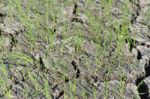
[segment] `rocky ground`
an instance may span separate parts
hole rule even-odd
[[[65,0],[60,0],[58,6],[62,8],[54,23],[51,22],[46,24],[41,21],[41,23],[38,28],[39,30],[33,27],[32,29],[35,34],[33,34],[39,38],[33,42],[27,35],[28,29],[29,27],[19,19],[17,15],[19,11],[17,12],[16,8],[12,8],[9,4],[7,0],[0,2],[0,50],[1,66],[7,69],[0,69],[1,71],[0,97],[6,99],[8,95],[14,99],[31,98],[45,99],[50,96],[53,99],[70,99],[73,95],[75,99],[146,99],[150,99],[150,23],[150,0],[129,0],[126,7],[125,1],[127,0],[113,0],[112,9],[107,10],[108,7],[104,6],[100,0],[93,0],[89,3],[85,0],[75,0],[73,3],[64,5]],[[115,55],[118,42],[117,43],[118,38],[114,34],[119,31],[123,31],[125,28],[126,35],[123,34],[119,37],[129,36],[124,39],[122,47],[123,47],[122,53],[119,58]],[[34,21],[37,13],[40,15],[44,15],[45,11],[40,0],[38,0],[35,4],[38,9],[38,11],[31,7],[31,13],[29,14],[29,18]],[[90,23],[92,19],[86,12],[88,10],[92,11],[92,15],[96,16],[104,29],[99,31],[99,28],[91,28],[96,23]],[[42,31],[50,29],[56,35],[53,35],[53,42],[48,42],[40,35],[47,35]],[[74,32],[78,28],[83,31],[80,37],[83,43],[79,48],[76,42],[80,42],[77,37],[78,35]],[[105,42],[100,43],[95,39],[101,39],[102,42],[106,35],[110,35],[111,39]],[[20,0],[24,10],[26,9],[28,0]],[[98,44],[107,49],[103,52],[97,48]],[[45,86],[47,86],[48,96],[45,95]],[[112,17],[111,19],[107,16],[106,9]],[[102,36],[97,36],[100,34],[92,34],[96,31],[102,34]],[[64,27],[66,27],[66,31],[63,35]],[[112,35],[108,34],[110,29],[112,33]],[[44,26],[44,30],[40,28]],[[122,7],[125,7],[123,10]]]

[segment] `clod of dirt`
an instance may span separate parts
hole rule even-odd
[[[10,52],[8,51],[11,51],[12,46],[12,42],[10,38],[5,36],[6,37],[1,37],[0,40],[0,51],[4,51],[3,50]]]
[[[132,83],[128,83],[127,85],[123,85],[122,88],[123,86],[126,87],[125,90],[122,90],[123,93],[121,94],[117,94],[120,93],[121,90],[119,86],[120,86],[122,85],[120,84],[125,84],[124,82],[120,82],[115,80],[113,82],[113,80],[109,82],[104,82],[99,84],[99,87],[98,87],[101,98],[104,98],[106,93],[107,94],[109,95],[107,95],[108,97],[106,98],[110,98],[121,99],[119,98],[131,99],[135,98],[140,99],[140,97],[138,95],[137,87],[133,84]],[[106,90],[109,92],[105,93],[106,91],[104,90]],[[107,86],[104,85],[107,84]]]

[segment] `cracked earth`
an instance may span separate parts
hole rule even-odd
[[[112,60],[115,52],[117,46],[115,37],[109,42],[104,43],[109,46],[106,54],[103,58],[102,65],[98,64],[96,58],[102,55],[96,47],[99,43],[94,38],[93,31],[91,28],[90,20],[86,13],[86,10],[89,9],[93,11],[93,15],[101,18],[102,28],[103,26],[104,30],[100,32],[103,34],[101,38],[105,38],[105,35],[109,35],[108,31],[104,29],[109,28],[115,33],[117,29],[114,24],[118,23],[119,29],[121,29],[124,22],[123,17],[124,12],[120,8],[125,4],[124,0],[113,0],[113,7],[109,11],[113,18],[108,20],[104,12],[107,8],[98,0],[93,0],[90,5],[84,0],[77,0],[73,3],[69,5],[62,5],[62,10],[56,21],[54,25],[52,23],[52,30],[54,33],[54,41],[51,45],[45,41],[42,37],[38,39],[33,44],[37,47],[32,47],[30,43],[30,39],[26,36],[27,32],[27,28],[18,18],[14,9],[13,15],[10,15],[10,9],[7,0],[0,4],[0,56],[3,63],[7,69],[7,75],[1,74],[6,86],[4,89],[2,84],[0,87],[0,97],[6,99],[6,92],[8,91],[12,95],[13,99],[20,99],[24,98],[26,99],[30,98],[31,99],[35,98],[40,99],[46,99],[46,96],[44,94],[45,79],[47,79],[47,83],[49,94],[52,99],[64,99],[65,96],[66,99],[70,99],[73,94],[76,99],[145,99],[150,99],[150,18],[147,17],[147,13],[150,12],[150,0],[129,0],[128,6],[128,10],[127,21],[131,24],[127,27],[130,40],[125,40],[126,43],[123,46],[122,55],[119,59],[115,58],[115,64]],[[84,33],[80,36],[83,40],[83,44],[79,52],[74,45],[77,34],[73,31],[77,28],[74,27],[79,27]],[[40,0],[37,0],[36,5],[39,6],[39,10],[35,10],[34,8],[31,8],[31,19],[34,19],[36,13],[37,14],[44,15],[45,9],[40,6]],[[67,36],[62,35],[63,27],[67,23]],[[30,76],[31,73],[36,81],[37,86],[35,86]],[[75,86],[76,92],[74,93],[71,86],[72,82]],[[106,68],[105,65],[111,65],[111,74],[108,72],[110,68]],[[21,0],[24,8],[26,7],[26,0]],[[20,58],[16,57],[14,53],[21,56],[23,55],[26,58]],[[47,51],[47,50],[52,44],[54,50]],[[43,31],[37,31],[38,36],[42,35]],[[121,57],[125,62],[121,64],[120,61],[119,63]],[[66,1],[60,0],[60,6]],[[42,91],[37,89],[38,87],[44,90]],[[49,24],[45,27],[49,29]],[[121,89],[120,86],[123,86],[124,90]],[[106,93],[108,97],[106,98]],[[43,25],[44,23],[40,23]],[[113,44],[110,42],[114,42]]]

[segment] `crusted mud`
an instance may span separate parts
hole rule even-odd
[[[11,13],[9,4],[7,0],[2,2],[0,2],[0,52],[1,64],[6,64],[1,66],[6,68],[6,72],[4,74],[2,69],[0,69],[1,76],[5,83],[6,87],[3,87],[3,84],[0,85],[0,98],[7,99],[8,91],[13,99],[46,99],[44,86],[47,85],[49,97],[53,99],[70,99],[73,95],[75,99],[150,99],[150,28],[150,17],[147,17],[147,13],[150,12],[150,0],[129,0],[128,6],[128,10],[127,20],[129,24],[126,31],[130,39],[131,40],[125,39],[123,47],[122,55],[119,59],[114,57],[116,50],[117,43],[116,42],[116,37],[112,35],[112,40],[104,43],[97,42],[95,38],[95,33],[93,36],[92,24],[90,24],[90,20],[86,13],[89,9],[93,11],[93,15],[102,19],[100,21],[104,30],[99,32],[103,35],[97,38],[103,40],[104,36],[109,34],[106,29],[110,28],[115,33],[119,29],[114,26],[116,21],[120,30],[124,25],[123,11],[121,7],[125,5],[125,0],[113,0],[113,7],[109,11],[112,17],[109,20],[105,12],[107,7],[102,5],[101,0],[94,0],[89,4],[84,0],[75,0],[75,2],[69,5],[62,5],[66,0],[60,0],[59,6],[62,7],[54,23],[47,24],[41,21],[41,26],[45,25],[45,30],[48,29],[52,25],[51,31],[55,34],[53,38],[54,42],[50,44],[42,38],[37,39],[32,43],[27,34],[28,29],[17,16],[17,11],[14,7],[14,12]],[[45,15],[45,10],[39,0],[34,4],[38,6],[38,10],[31,7],[31,16],[30,18],[34,20],[34,14]],[[82,29],[82,35],[79,37],[84,41],[79,50],[74,43],[78,35],[75,33],[76,27]],[[99,52],[100,50],[96,48],[97,45],[108,46],[106,55],[101,58],[99,58],[103,52]],[[45,35],[40,29],[36,31],[33,26],[33,33],[39,32],[40,33],[36,36]],[[26,4],[28,0],[21,0],[23,8],[26,9]],[[62,35],[63,28],[66,24],[67,30],[66,35]],[[99,64],[97,59],[103,59],[101,64]],[[121,63],[122,59],[125,63]],[[23,59],[18,56],[23,56]]]

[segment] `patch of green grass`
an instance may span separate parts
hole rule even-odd
[[[33,49],[31,51],[38,50],[38,46],[35,44],[40,40],[44,42],[49,46],[46,50],[46,57],[49,57],[50,53],[52,53],[59,50],[62,56],[65,51],[65,44],[72,43],[71,45],[75,47],[76,53],[82,53],[82,47],[85,40],[84,35],[85,31],[80,27],[73,25],[73,32],[75,35],[72,34],[71,33],[67,23],[62,23],[62,27],[63,29],[62,34],[64,37],[62,43],[61,47],[57,47],[54,45],[56,37],[55,31],[54,31],[62,17],[60,17],[63,12],[62,11],[64,6],[72,5],[79,0],[71,0],[61,1],[61,3],[57,0],[25,0],[24,2],[21,0],[9,0],[9,14],[12,18],[14,16],[26,27],[25,36],[30,44],[29,46]],[[102,3],[104,8],[103,9],[104,12],[102,12],[100,17],[98,14],[99,12],[95,14],[95,9],[92,9],[92,6],[94,6],[94,0],[86,0],[86,5],[87,3],[85,14],[88,18],[88,22],[87,23],[89,27],[87,29],[90,36],[88,40],[96,42],[96,46],[97,54],[95,58],[96,62],[96,67],[94,70],[95,75],[100,68],[104,67],[108,69],[108,75],[111,75],[113,67],[117,65],[119,69],[125,63],[122,57],[122,49],[125,43],[125,40],[131,40],[128,34],[128,30],[130,23],[128,19],[128,15],[129,11],[128,6],[129,0],[126,0],[125,4],[122,8],[123,15],[122,16],[122,22],[118,24],[118,20],[114,18],[111,14],[111,10],[113,5],[113,0],[101,0],[100,3]],[[37,80],[36,75],[29,70],[27,73],[28,79],[32,82],[34,89],[34,93],[35,97],[43,91],[44,96],[48,99],[50,96],[51,91],[49,87],[51,87],[48,82],[48,78],[42,78],[44,82],[44,86],[40,85],[40,84]],[[52,75],[56,75],[57,69],[61,66],[63,67],[62,71],[61,80],[64,81],[67,73],[68,66],[66,61],[62,59],[56,63],[51,66],[47,67],[53,70],[54,74]],[[26,63],[32,63],[34,62],[32,58],[24,54],[15,52],[9,55],[10,59],[17,62],[16,60]],[[74,93],[76,93],[76,80],[71,81],[73,82],[69,82],[70,90]],[[104,94],[105,98],[106,99],[108,98],[108,91],[107,87],[108,83],[106,80],[105,84],[106,90]],[[109,52],[112,47],[115,47],[115,55],[109,56]],[[123,94],[125,86],[123,81],[120,86],[120,93]],[[89,68],[91,65],[89,61],[85,57],[85,66]],[[86,97],[86,92],[84,89],[81,93],[83,97]],[[25,89],[24,92],[26,97],[28,97],[28,89]],[[64,39],[68,39],[70,35],[73,37],[70,42]],[[110,56],[109,61],[105,62],[105,57]],[[93,89],[94,98],[96,98],[96,91],[97,90]],[[122,70],[120,73],[122,77],[125,75]],[[0,46],[3,41],[3,39],[0,39]],[[0,85],[4,85],[3,80]],[[98,10],[103,8],[97,7]],[[72,99],[76,98],[72,95]],[[39,65],[38,63],[35,65]],[[93,73],[93,71],[90,72]]]

